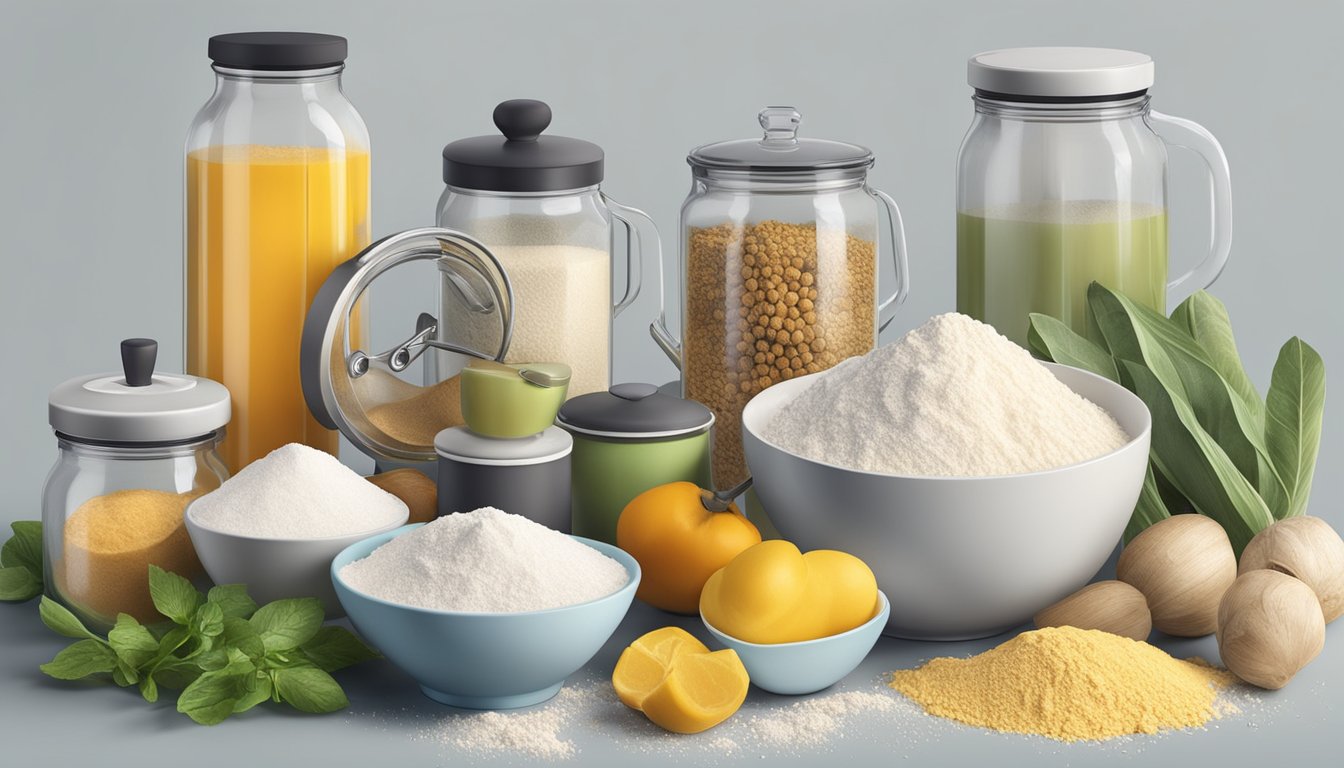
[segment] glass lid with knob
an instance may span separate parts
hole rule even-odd
[[[798,137],[798,129],[801,123],[801,113],[791,106],[770,106],[761,110],[757,118],[764,132],[763,137],[716,142],[695,148],[688,155],[688,164],[697,169],[728,171],[795,172],[858,169],[866,170],[874,164],[874,154],[867,147],[840,141]]]
[[[424,228],[399,233],[375,242],[357,256],[338,266],[320,289],[308,313],[303,331],[300,364],[304,397],[315,418],[326,427],[339,429],[351,442],[382,465],[434,461],[434,437],[440,430],[463,424],[459,376],[430,377],[422,387],[403,377],[426,351],[437,350],[479,359],[502,361],[509,349],[513,328],[514,297],[509,277],[491,251],[472,237],[446,228]],[[350,332],[360,314],[369,310],[365,292],[387,270],[415,261],[433,261],[439,274],[439,306],[455,308],[451,322],[423,311],[406,334],[380,352],[370,348],[366,339]]]

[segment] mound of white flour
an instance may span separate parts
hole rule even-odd
[[[965,315],[950,313],[936,316],[898,341],[808,378],[816,381],[783,407],[766,426],[763,438],[802,457],[860,470],[906,476],[992,476],[1032,472],[1065,466],[1107,454],[1125,445],[1131,439],[1106,411],[1066,387],[1024,350],[988,326]]]

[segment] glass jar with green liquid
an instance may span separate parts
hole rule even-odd
[[[1211,284],[1226,264],[1231,242],[1230,187],[1226,157],[1214,136],[1197,124],[1150,110],[1148,89],[1153,85],[1153,61],[1146,55],[1127,51],[1087,48],[1022,48],[981,53],[969,60],[968,81],[974,88],[975,118],[959,152],[957,196],[957,310],[993,325],[1001,333],[1025,347],[1030,313],[1039,312],[1060,318],[1082,334],[1087,329],[1086,289],[1095,280],[1165,314],[1168,303]],[[1209,255],[1176,280],[1168,280],[1167,144],[1192,149],[1206,161],[1213,182],[1212,239]]]

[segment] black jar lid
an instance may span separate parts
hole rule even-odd
[[[515,99],[500,103],[493,112],[493,120],[502,135],[488,135],[461,139],[447,144],[443,150],[443,181],[450,186],[475,190],[509,192],[544,192],[583,188],[599,184],[604,176],[604,151],[595,143],[573,138],[542,134],[552,120],[552,111],[546,103],[529,99]]]
[[[569,400],[560,409],[556,424],[574,433],[619,440],[645,440],[678,437],[707,431],[714,423],[714,414],[702,404],[661,392],[655,386],[645,383],[625,383],[612,386],[609,391],[589,393]]]
[[[316,69],[342,64],[346,60],[348,44],[345,37],[318,33],[272,31],[222,34],[210,37],[208,45],[208,55],[215,65],[227,68],[256,70],[289,71]]]

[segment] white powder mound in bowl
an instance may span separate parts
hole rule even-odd
[[[372,484],[328,453],[297,443],[289,443],[250,464],[215,490],[201,497],[191,505],[190,514],[194,521],[205,528],[236,535],[276,539],[312,539],[350,535],[382,529],[406,520],[409,514],[407,506],[398,498]]]
[[[526,518],[488,507],[469,512],[450,514],[388,541],[364,558],[342,567],[340,577],[349,587],[370,596],[398,604],[443,611],[506,613],[542,610],[578,604],[610,595],[625,586],[631,578],[622,564],[584,544]]]
[[[766,426],[764,439],[799,456],[849,468],[893,475],[975,477],[1028,473],[1066,466],[1108,454],[1126,445],[1130,438],[1115,420],[1097,405],[1073,392],[1022,348],[996,332],[991,326],[955,312],[936,316],[898,341],[808,378],[816,381],[780,410]]]

